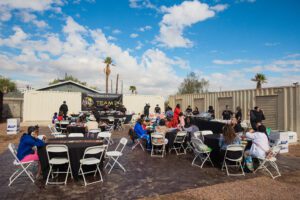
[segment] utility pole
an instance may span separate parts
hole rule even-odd
[[[121,94],[123,94],[123,79],[121,82]]]
[[[118,84],[119,78],[119,74],[117,74],[116,83],[116,94],[118,94]]]
[[[111,93],[113,93],[113,80],[111,78]]]

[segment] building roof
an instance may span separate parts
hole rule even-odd
[[[70,80],[62,82],[61,82],[47,86],[42,88],[41,88],[35,90],[40,91],[49,89],[59,86],[68,84],[72,84],[77,86],[88,90],[92,92],[101,94],[101,92],[97,90],[95,90],[91,88],[86,86]]]

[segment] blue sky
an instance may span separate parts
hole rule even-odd
[[[294,0],[226,0],[194,1],[162,0],[77,0],[71,1],[63,0],[27,1],[18,0],[12,1],[2,0],[0,6],[0,74],[16,81],[20,88],[29,85],[35,88],[43,87],[51,80],[58,77],[63,77],[65,73],[71,74],[103,91],[105,79],[103,70],[104,66],[103,59],[107,56],[111,56],[116,66],[112,70],[111,78],[114,82],[118,73],[124,84],[124,92],[128,92],[129,85],[136,85],[138,93],[168,95],[176,92],[179,84],[189,72],[194,71],[202,78],[208,79],[210,83],[209,91],[255,88],[255,83],[249,80],[257,73],[264,73],[268,80],[266,87],[288,85],[300,80],[300,1]]]

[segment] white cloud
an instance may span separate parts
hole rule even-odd
[[[278,42],[267,42],[263,44],[265,45],[263,46],[272,47],[277,46],[281,44]]]
[[[153,28],[151,26],[147,25],[143,27],[141,27],[140,26],[139,31],[144,32],[148,30],[151,30]]]
[[[140,8],[138,9],[144,8],[153,9],[157,11],[159,10],[155,5],[150,2],[150,0],[129,0],[129,7],[134,8]]]
[[[183,32],[186,27],[189,27],[196,23],[203,21],[215,16],[215,11],[210,8],[208,4],[199,2],[198,0],[192,1],[185,1],[179,5],[175,5],[171,7],[161,7],[161,11],[165,13],[162,20],[159,25],[160,25],[160,32],[156,39],[161,45],[169,48],[180,47],[185,47],[185,48],[193,46],[193,42],[188,39],[184,37]]]
[[[58,13],[62,11],[61,10],[60,6],[64,5],[64,2],[61,0],[44,0],[40,1],[36,0],[1,0],[0,3],[0,20],[3,21],[7,21],[11,19],[13,10],[26,10],[32,12],[42,12],[48,10],[52,10]],[[40,27],[44,27],[45,22],[35,21],[36,25]]]
[[[135,48],[136,50],[140,50],[143,46],[143,43],[139,41],[136,43],[138,43],[136,47]]]
[[[111,32],[114,34],[120,34],[121,32],[122,31],[118,29],[115,29]]]
[[[112,36],[109,36],[106,38],[110,41],[116,41],[117,39],[117,38]]]
[[[38,27],[41,28],[47,27],[48,25],[45,21],[41,20],[37,20],[37,19],[36,15],[33,14],[27,11],[23,11],[19,13],[20,16],[22,21],[26,23],[32,23]]]
[[[131,33],[133,34],[130,34],[130,38],[137,38],[139,35],[135,33]]]
[[[120,74],[120,78],[124,83],[124,92],[129,92],[129,85],[136,85],[140,94],[157,94],[166,95],[176,92],[177,87],[182,79],[176,75],[174,67],[187,68],[188,63],[180,58],[169,58],[163,51],[156,49],[149,49],[144,52],[140,59],[134,57],[130,55],[129,50],[125,50],[109,41],[109,36],[105,36],[101,29],[90,29],[79,24],[72,18],[68,17],[61,33],[64,37],[54,33],[49,33],[38,38],[32,35],[26,33],[19,27],[14,27],[14,33],[10,36],[6,38],[0,38],[0,46],[6,46],[14,49],[18,49],[21,53],[16,55],[8,53],[6,56],[1,51],[0,58],[1,72],[9,76],[18,74],[22,74],[25,80],[31,80],[33,87],[38,88],[48,84],[49,81],[62,76],[66,72],[75,76],[91,85],[97,85],[103,92],[105,76],[103,72],[105,65],[103,62],[104,58],[108,56],[112,57],[116,66],[112,68],[111,79],[115,80],[117,72]]]
[[[229,5],[227,4],[218,4],[216,5],[211,7],[211,9],[217,12],[219,12],[223,11],[229,7]]]
[[[285,57],[287,58],[293,58],[300,57],[300,53],[293,53],[295,54],[290,54]]]
[[[223,60],[218,59],[211,61],[215,64],[220,65],[229,65],[244,64],[258,64],[262,62],[258,60],[239,59],[227,60]]]

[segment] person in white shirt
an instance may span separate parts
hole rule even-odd
[[[90,115],[89,120],[91,120],[86,123],[86,127],[88,131],[96,129],[100,128],[99,127],[99,126],[98,122],[97,122],[95,117],[93,116],[95,115]]]
[[[252,140],[252,145],[250,149],[250,150],[245,152],[245,155],[249,155],[252,157],[264,159],[266,155],[266,154],[269,150],[270,149],[269,142],[266,131],[266,127],[264,125],[259,125],[256,132],[255,133],[254,130],[252,130],[246,133],[246,137]]]

